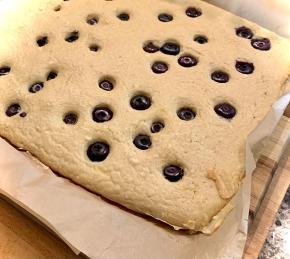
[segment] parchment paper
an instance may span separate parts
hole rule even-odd
[[[290,38],[290,0],[205,0],[205,1],[228,10],[233,13],[261,25],[266,28],[270,30],[274,31],[282,36]]]
[[[81,252],[91,258],[106,259],[122,258],[131,259],[135,258],[142,259],[214,259],[236,259],[241,258],[247,232],[251,173],[255,166],[255,157],[252,150],[257,152],[260,141],[270,135],[290,100],[290,92],[277,101],[263,122],[249,135],[246,147],[246,176],[239,191],[232,201],[235,207],[227,217],[224,223],[213,235],[209,236],[203,234],[193,235],[187,235],[182,232],[173,230],[169,227],[152,219],[143,217],[130,212],[108,202],[63,178],[56,175],[37,161],[25,153],[16,150],[4,140],[0,138],[0,193],[6,196],[29,212],[51,229],[58,235],[77,253]]]

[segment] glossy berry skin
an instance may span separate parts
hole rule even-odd
[[[251,42],[252,47],[259,50],[263,51],[267,51],[271,49],[271,43],[269,39],[267,38],[261,38],[259,39],[252,39]]]
[[[156,63],[155,61],[151,67],[152,71],[157,74],[161,74],[165,73],[168,69],[168,65],[164,62],[158,61]]]
[[[231,104],[227,103],[219,103],[221,104],[217,104],[214,108],[215,112],[220,116],[226,119],[232,119],[236,114],[236,109]]]
[[[195,18],[201,16],[202,14],[201,10],[195,7],[188,7],[185,12],[188,17]]]
[[[163,170],[163,175],[165,178],[166,179],[171,182],[176,182],[182,179],[184,175],[184,170],[180,167],[176,165],[167,165]]]
[[[249,74],[253,73],[254,69],[254,67],[253,63],[240,61],[236,61],[235,67],[237,71],[243,74]]]
[[[253,36],[254,35],[251,29],[247,27],[243,26],[236,28],[236,35],[243,38],[247,39],[251,39]]]
[[[144,135],[139,135],[134,138],[133,142],[136,147],[141,150],[146,150],[150,148],[152,144],[150,136]]]
[[[161,122],[154,122],[153,124],[152,122],[151,128],[151,132],[153,133],[157,133],[161,131],[164,127],[164,124]]]
[[[95,142],[88,147],[87,151],[87,155],[89,159],[93,162],[101,162],[105,160],[109,154],[110,152],[110,146],[107,144],[103,142]]]
[[[180,52],[180,48],[179,44],[172,42],[166,42],[165,45],[164,43],[160,49],[161,52],[168,55],[178,55]]]
[[[185,56],[181,56],[178,60],[179,65],[183,66],[184,67],[189,67],[196,66],[198,62],[198,61],[195,57],[187,55]]]
[[[5,114],[6,112],[6,116],[10,117],[14,116],[20,112],[21,110],[21,106],[18,104],[13,104],[11,105],[7,108]]]
[[[70,114],[66,114],[63,120],[65,124],[69,124],[72,125],[76,124],[78,120],[78,116],[77,115],[73,113],[68,113]]]
[[[95,122],[99,123],[103,123],[108,121],[112,119],[113,117],[113,113],[109,108],[105,107],[96,107],[92,113],[92,117]]]
[[[177,115],[181,120],[188,121],[192,120],[196,117],[196,113],[190,108],[183,107],[185,108],[181,108],[177,111]]]
[[[162,22],[169,22],[173,20],[173,16],[169,14],[165,13],[162,13],[158,15],[158,20]]]
[[[141,110],[145,110],[149,108],[150,108],[151,104],[151,100],[148,96],[142,95],[137,95],[133,97],[132,96],[130,103],[130,104],[133,109],[141,111]]]
[[[229,76],[226,72],[220,71],[214,71],[211,75],[211,79],[216,82],[219,83],[225,83],[229,81]]]

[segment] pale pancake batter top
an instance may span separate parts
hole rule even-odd
[[[13,144],[30,152],[53,170],[92,191],[135,211],[146,214],[179,228],[202,231],[225,206],[237,191],[245,172],[245,142],[248,135],[266,115],[272,105],[283,92],[283,85],[289,74],[290,62],[290,46],[288,41],[261,27],[201,1],[131,0],[78,0],[56,1],[10,0],[1,9],[0,28],[0,134]]]

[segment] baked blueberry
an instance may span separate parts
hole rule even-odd
[[[69,124],[73,125],[77,123],[78,119],[78,116],[74,113],[70,113],[66,114],[64,118],[63,119],[63,120],[65,124]]]
[[[61,6],[59,5],[55,7],[54,10],[56,12],[60,11],[61,10]]]
[[[181,180],[184,175],[184,170],[180,167],[176,165],[169,165],[165,167],[164,166],[163,172],[164,178],[171,182],[176,182],[180,180]]]
[[[153,122],[151,126],[151,132],[153,133],[157,133],[161,131],[164,127],[164,124],[161,122]]]
[[[220,116],[227,119],[231,119],[236,115],[236,111],[235,106],[234,108],[231,104],[224,102],[226,103],[221,103],[216,105],[214,108],[215,112]]]
[[[48,74],[47,78],[47,81],[55,79],[57,76],[58,75],[57,72],[53,71],[52,71]]]
[[[243,26],[236,28],[236,35],[243,38],[250,39],[252,38],[254,34],[253,33],[251,29],[247,27]]]
[[[90,51],[95,52],[97,52],[99,50],[99,46],[95,44],[91,44],[89,47]]]
[[[145,150],[149,149],[152,144],[150,136],[144,135],[139,135],[135,137],[133,141],[134,144],[138,149]]]
[[[150,53],[154,53],[158,51],[159,51],[159,47],[157,46],[152,42],[148,42],[147,44],[143,46],[143,50],[146,52]]]
[[[37,82],[33,84],[32,84],[29,89],[30,94],[31,93],[35,93],[39,91],[44,87],[44,83],[42,82]]]
[[[91,17],[93,18],[88,18],[87,21],[88,24],[91,25],[96,25],[98,23],[98,19],[95,17]]]
[[[180,48],[179,44],[172,42],[166,42],[165,45],[164,43],[160,49],[161,52],[168,55],[178,55],[180,52]]]
[[[199,9],[195,7],[188,7],[185,12],[188,17],[195,18],[202,15],[202,11]]]
[[[194,119],[196,117],[196,113],[190,108],[185,107],[181,108],[177,111],[177,113],[178,117],[182,120],[188,121]]]
[[[27,113],[26,112],[22,112],[22,114],[21,112],[19,116],[23,118],[27,116]]]
[[[94,109],[92,113],[92,117],[95,122],[101,123],[106,122],[112,119],[113,115],[113,113],[109,108],[105,107],[98,107]]]
[[[87,151],[87,155],[92,162],[100,162],[105,160],[109,154],[110,152],[110,146],[107,144],[103,142],[95,142],[88,147]]]
[[[267,38],[258,38],[260,39],[256,38],[258,39],[253,39],[251,40],[251,44],[253,47],[253,48],[264,51],[270,50],[271,46],[271,43],[269,39]]]
[[[211,75],[211,79],[215,81],[216,82],[221,83],[225,83],[229,81],[229,76],[226,72],[218,70],[219,71],[214,71]]]
[[[173,16],[167,13],[162,13],[158,15],[158,17],[159,21],[164,22],[169,22],[173,20]]]
[[[168,65],[164,62],[160,61],[156,61],[156,63],[155,61],[151,67],[152,71],[157,74],[165,73],[168,69]]]
[[[11,68],[7,66],[2,66],[4,67],[0,67],[0,76],[4,76],[10,73],[11,69]]]
[[[71,43],[79,39],[79,33],[78,31],[74,31],[70,33],[69,33],[65,39],[67,42]]]
[[[41,47],[46,46],[44,45],[48,44],[48,37],[46,36],[42,36],[44,37],[40,37],[37,41],[38,46]]]
[[[110,91],[113,90],[114,86],[114,85],[110,80],[106,79],[103,80],[99,82],[99,87],[104,90],[106,91]]]
[[[183,66],[184,67],[191,67],[197,65],[198,61],[197,58],[194,57],[190,55],[183,55],[185,56],[181,56],[178,60],[179,65]]]
[[[150,97],[143,95],[137,95],[133,97],[132,96],[130,103],[131,107],[136,110],[144,110],[148,109],[151,105],[151,101]]]
[[[200,44],[204,44],[208,42],[208,40],[205,36],[199,35],[195,37],[194,40],[195,41]]]
[[[117,15],[118,18],[123,21],[127,21],[131,18],[130,17],[128,13],[121,13]]]
[[[6,110],[6,115],[9,117],[11,117],[17,114],[21,111],[21,106],[18,104],[17,103],[10,105]]]
[[[254,67],[253,63],[246,62],[240,61],[236,61],[235,67],[238,72],[245,74],[249,74],[253,73],[254,69]]]

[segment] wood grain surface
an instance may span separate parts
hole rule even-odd
[[[244,255],[244,259],[256,259],[259,255],[268,234],[269,230],[273,223],[276,217],[276,215],[290,183],[290,145],[289,141],[290,131],[290,104],[289,104],[274,132],[269,139],[268,143],[259,160],[258,167],[253,173],[252,182],[251,202],[250,207],[249,229],[247,242],[245,248]]]
[[[283,159],[280,163],[274,175],[259,209],[252,223],[249,228],[249,232],[244,255],[244,259],[256,259],[260,252],[267,237],[269,230],[273,223],[276,217],[277,212],[279,208],[287,190],[290,183],[290,146],[289,146]]]
[[[253,176],[253,186],[251,206],[252,216],[252,223],[249,229],[249,235],[244,256],[245,259],[255,259],[258,255],[267,235],[269,229],[273,221],[286,191],[290,183],[290,147],[289,145],[281,161],[278,161],[283,149],[283,141],[285,130],[290,129],[290,118],[284,117],[282,121],[270,139],[270,149],[265,149]],[[69,259],[86,258],[84,257],[75,255],[66,244],[43,227],[2,198],[0,196],[0,259]],[[290,116],[290,105],[285,114]]]
[[[3,259],[70,259],[83,258],[74,254],[66,244],[49,232],[46,229],[18,210],[1,197],[0,202],[0,258]]]

